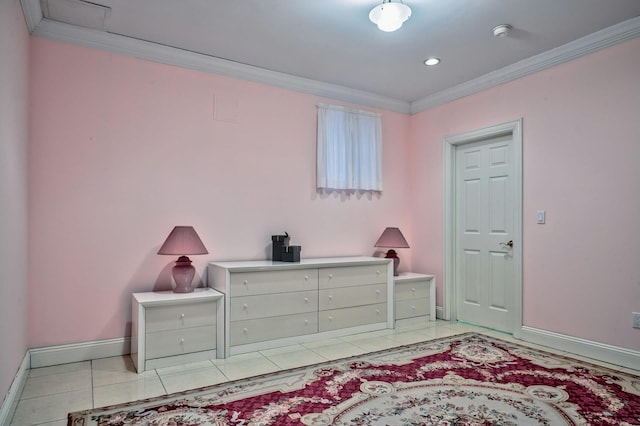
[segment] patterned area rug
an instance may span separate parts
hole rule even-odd
[[[321,364],[265,375],[153,399],[69,414],[69,425],[300,425],[551,425],[640,425],[640,377],[618,372],[584,362],[471,333]]]

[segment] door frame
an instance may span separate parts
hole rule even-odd
[[[522,318],[523,293],[522,284],[522,249],[523,245],[522,228],[522,118],[517,120],[480,129],[447,136],[443,140],[444,187],[443,192],[443,219],[444,223],[443,248],[444,271],[443,282],[443,318],[447,320],[457,320],[455,297],[456,291],[455,285],[456,281],[454,260],[456,251],[455,235],[456,231],[455,221],[456,203],[456,150],[458,146],[507,135],[511,135],[514,161],[513,173],[514,193],[514,220],[513,239],[515,243],[512,253],[514,262],[514,277],[515,283],[513,295],[513,305],[510,331],[515,338],[520,338],[523,323]]]

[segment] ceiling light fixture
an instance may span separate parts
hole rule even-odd
[[[392,0],[383,0],[383,3],[375,7],[370,11],[369,18],[373,23],[377,25],[379,29],[386,32],[390,32],[398,30],[402,25],[411,15],[411,9],[400,0],[397,2],[392,2]]]
[[[440,63],[440,59],[439,58],[431,57],[432,58],[427,58],[424,62],[425,65],[428,66],[434,66]]]
[[[512,29],[512,26],[507,24],[503,24],[497,26],[493,28],[493,35],[496,37],[506,37],[511,29]]]

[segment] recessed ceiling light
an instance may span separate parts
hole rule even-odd
[[[425,65],[428,66],[434,66],[440,63],[440,59],[439,58],[431,57],[432,58],[427,58],[424,62]]]

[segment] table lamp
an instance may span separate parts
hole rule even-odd
[[[191,261],[187,255],[192,255],[209,254],[195,230],[192,226],[175,226],[157,253],[163,255],[180,255],[172,270],[172,275],[175,281],[176,285],[173,291],[177,293],[186,293],[193,292],[193,288],[191,284],[195,274],[195,268],[191,265]]]
[[[394,248],[410,248],[405,238],[398,227],[387,227],[374,245],[374,247],[378,247],[389,248],[386,254],[385,258],[393,259],[394,269],[394,276],[398,276],[398,266],[400,261]]]

